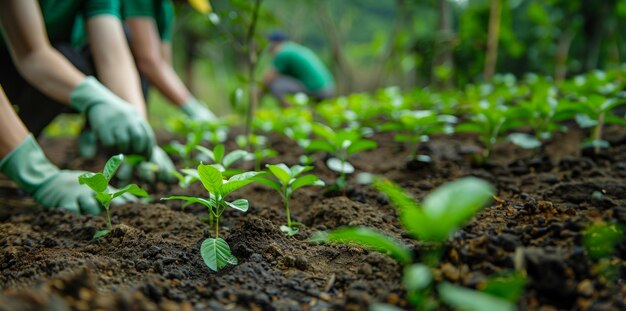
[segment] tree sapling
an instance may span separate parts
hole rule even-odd
[[[227,201],[226,198],[228,194],[253,182],[253,178],[264,172],[246,172],[232,176],[228,180],[224,180],[224,177],[221,171],[213,165],[200,164],[197,169],[199,179],[209,194],[208,198],[200,198],[188,196],[172,196],[160,200],[182,200],[191,203],[198,203],[203,205],[208,208],[209,215],[213,217],[213,224],[215,228],[215,238],[208,238],[204,240],[201,246],[201,255],[205,263],[211,270],[216,271],[223,268],[229,264],[237,265],[237,259],[231,253],[230,248],[226,241],[219,237],[219,222],[222,215],[228,207],[244,212],[248,211],[249,203],[247,199],[239,199],[232,201]]]
[[[94,235],[93,239],[96,239],[106,235],[112,230],[112,226],[110,214],[110,203],[116,198],[128,193],[136,196],[147,197],[148,195],[145,191],[135,184],[130,184],[118,190],[109,187],[109,183],[124,160],[124,156],[120,154],[110,158],[107,162],[102,172],[95,173],[91,172],[85,173],[79,176],[78,179],[79,184],[86,185],[96,193],[96,198],[102,205],[106,211],[107,223],[107,229],[98,231]]]
[[[299,230],[300,223],[291,221],[289,205],[290,198],[296,190],[308,186],[325,186],[324,182],[312,174],[300,176],[303,173],[312,170],[313,166],[305,166],[295,165],[290,168],[286,165],[282,163],[275,165],[267,165],[269,171],[274,178],[269,178],[264,176],[260,176],[254,180],[272,188],[279,192],[282,198],[285,208],[287,220],[287,225],[281,225],[280,228],[283,232],[290,236],[295,235]]]

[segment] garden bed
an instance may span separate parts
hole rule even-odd
[[[285,219],[280,196],[265,186],[254,184],[236,192],[232,197],[246,197],[250,202],[249,212],[227,211],[222,221],[222,233],[240,264],[213,273],[204,264],[198,250],[211,229],[198,219],[206,214],[205,207],[191,206],[182,211],[180,201],[157,202],[159,198],[174,195],[201,195],[205,193],[200,183],[183,190],[176,186],[144,187],[157,201],[152,204],[130,204],[112,208],[114,232],[93,242],[92,235],[106,223],[104,217],[81,216],[59,211],[44,211],[3,178],[0,182],[0,277],[0,310],[20,310],[20,306],[48,305],[48,310],[190,310],[362,310],[372,303],[382,302],[409,309],[402,286],[402,266],[387,256],[355,246],[310,243],[307,239],[315,232],[350,225],[363,225],[373,227],[410,245],[419,259],[422,244],[410,238],[398,223],[396,211],[383,196],[368,185],[358,185],[352,180],[345,196],[340,193],[326,193],[320,188],[304,188],[293,196],[292,217],[306,225],[296,236],[288,237],[278,229]],[[491,162],[481,166],[472,165],[469,153],[478,146],[473,136],[436,136],[421,148],[434,159],[430,165],[406,165],[407,151],[394,142],[390,134],[375,134],[379,148],[359,154],[352,160],[358,171],[371,172],[394,181],[421,199],[437,186],[463,176],[473,175],[491,182],[497,189],[496,200],[450,239],[434,278],[473,288],[480,287],[489,275],[517,268],[527,272],[529,282],[519,304],[520,309],[586,309],[605,310],[626,308],[626,288],[622,281],[626,244],[621,243],[613,260],[619,274],[615,283],[601,277],[585,254],[581,239],[583,230],[592,222],[604,219],[626,223],[626,130],[622,127],[609,128],[605,136],[613,146],[596,156],[582,156],[579,144],[584,134],[576,130],[558,134],[539,156],[509,144],[496,145]],[[53,161],[63,167],[99,170],[105,159],[89,163],[76,158],[70,140],[46,140],[42,145]],[[270,138],[271,146],[281,155],[269,162],[295,164],[302,150],[289,140],[273,134]],[[318,158],[314,174],[332,184],[335,176]]]

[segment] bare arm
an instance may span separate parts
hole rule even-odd
[[[163,58],[164,59],[165,59],[170,66],[173,66],[172,51],[171,43],[162,41],[164,42],[161,43],[161,54]]]
[[[94,56],[94,60],[99,80],[114,93],[133,105],[145,118],[146,115],[145,101],[142,94],[139,77],[131,54],[127,44],[122,25],[118,18],[108,15],[101,15],[89,19],[87,22],[90,48]]]
[[[0,21],[8,46],[17,69],[26,80],[45,94],[62,103],[69,105],[70,101],[70,96],[75,87],[86,77],[57,51],[51,45],[48,38],[39,6],[36,0],[5,0],[0,2]]]
[[[0,159],[2,159],[11,152],[11,151],[22,143],[28,134],[27,130],[11,106],[3,91],[2,87],[0,85]]]
[[[165,59],[157,29],[152,18],[137,17],[131,18],[126,21],[132,37],[131,48],[139,69],[147,78],[164,96],[177,105],[181,106],[192,96],[172,67],[169,61]]]

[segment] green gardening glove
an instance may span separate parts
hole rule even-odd
[[[154,134],[151,128],[147,122],[132,105],[126,102],[114,94],[92,77],[87,77],[73,90],[70,98],[71,106],[77,110],[86,113],[89,123],[96,136],[102,143],[106,147],[115,147],[119,152],[129,154],[138,154],[150,157],[156,143]]]
[[[101,207],[94,197],[95,193],[87,187],[79,185],[77,177],[85,172],[80,171],[60,170],[48,160],[33,136],[29,135],[23,142],[4,158],[0,162],[0,172],[4,173],[8,178],[17,183],[19,187],[32,195],[35,201],[47,208],[60,208],[77,213],[98,215]],[[113,201],[114,205],[136,200],[133,196],[121,196],[119,200]]]
[[[137,164],[123,165],[118,172],[117,176],[121,180],[127,182],[131,181],[133,174],[133,167],[135,168],[140,179],[148,183],[152,183],[159,181],[170,184],[177,180],[175,176],[170,172],[177,170],[176,169],[172,161],[166,153],[159,147],[155,146],[152,152],[152,155],[149,160]]]
[[[195,98],[191,97],[191,98],[181,106],[182,111],[190,118],[195,121],[213,121],[218,118],[207,108],[205,104]]]

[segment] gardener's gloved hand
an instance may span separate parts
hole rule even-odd
[[[0,162],[0,171],[19,185],[19,187],[32,195],[35,200],[46,208],[62,208],[77,213],[98,215],[101,207],[94,197],[95,193],[85,186],[79,185],[78,176],[85,172],[78,171],[60,170],[48,160],[33,136],[29,135],[23,142],[4,158]],[[112,203],[119,204],[136,200],[135,196],[120,196]]]
[[[140,179],[147,182],[152,183],[159,181],[170,184],[176,181],[176,177],[170,172],[175,171],[175,167],[172,161],[166,153],[160,147],[155,146],[152,152],[152,155],[149,160],[138,164],[124,164],[118,171],[117,175],[120,180],[129,182],[132,178],[133,171],[132,167],[134,166]]]
[[[71,95],[71,106],[81,112],[86,113],[88,120],[95,135],[102,143],[106,147],[115,147],[119,152],[129,154],[139,154],[149,157],[156,143],[154,133],[149,125],[134,107],[114,94],[92,77],[86,77],[73,91]]]
[[[195,121],[212,121],[218,118],[207,108],[205,104],[195,98],[191,97],[191,98],[181,106],[182,111],[190,118]]]
[[[149,182],[153,182],[156,176],[156,180],[170,184],[174,182],[176,178],[171,172],[176,170],[176,169],[172,161],[163,149],[156,145],[153,150],[152,155],[149,162],[145,162],[139,165],[139,174],[140,178],[144,180]]]

